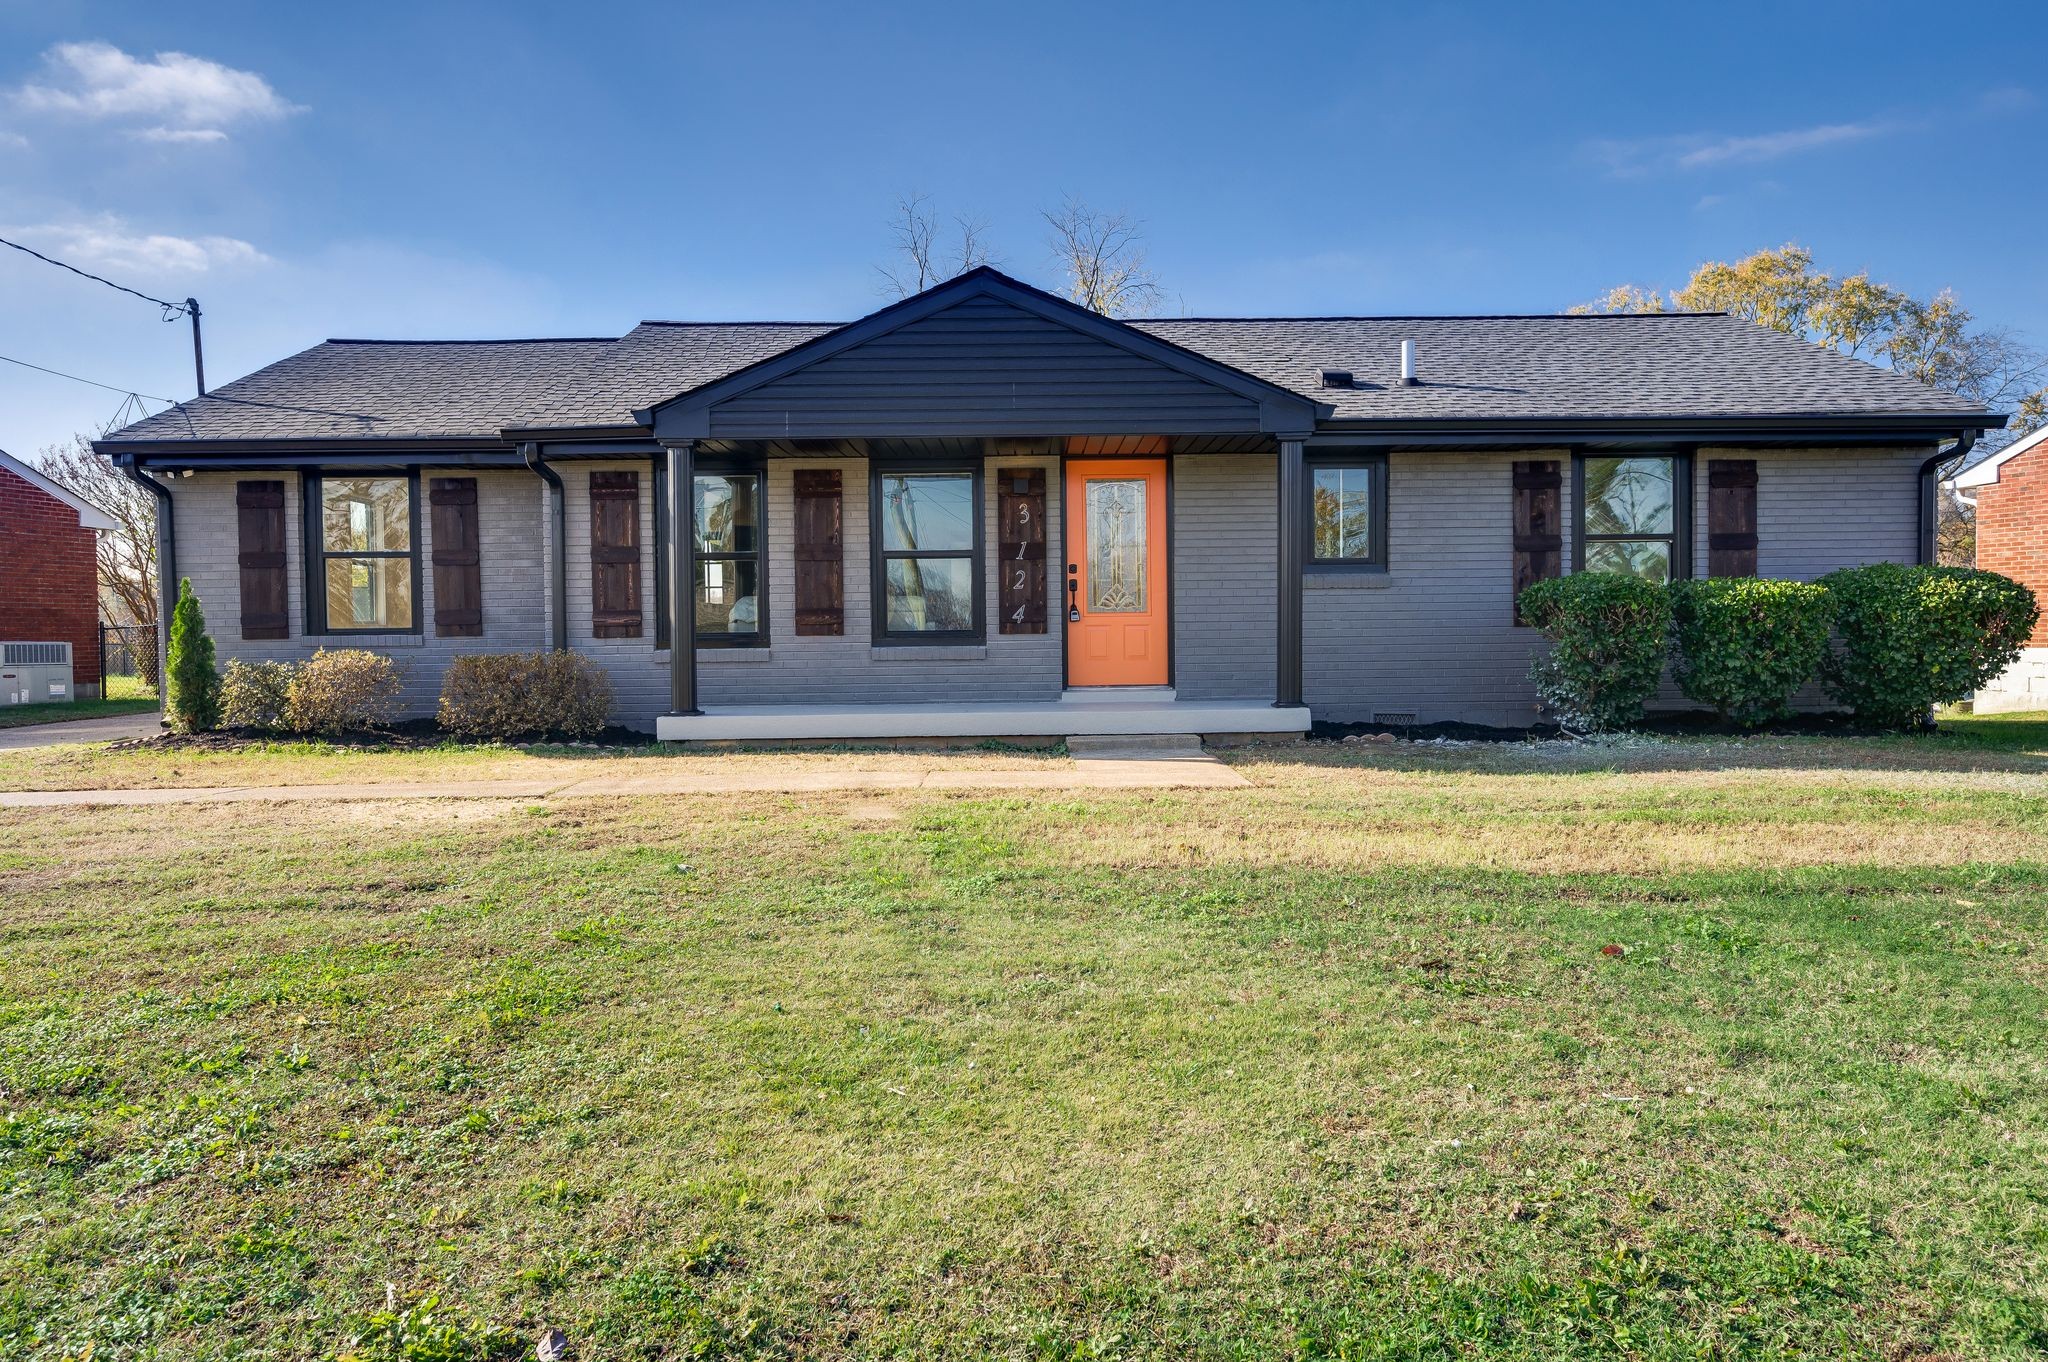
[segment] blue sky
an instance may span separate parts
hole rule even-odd
[[[610,335],[643,318],[841,319],[873,308],[893,198],[909,190],[989,223],[999,265],[1029,281],[1057,285],[1038,213],[1069,195],[1140,218],[1171,314],[1553,312],[1623,281],[1671,287],[1695,264],[1797,239],[1832,270],[1859,270],[1919,293],[1952,286],[1980,317],[2048,342],[2042,155],[2048,144],[2048,77],[2022,59],[2044,49],[2048,17],[2038,6],[1291,4],[518,4],[38,3],[0,3],[0,233],[164,298],[200,297],[215,384],[328,336]],[[0,354],[151,394],[190,395],[188,335],[141,303],[0,250]],[[107,421],[120,396],[0,363],[0,446],[25,454]]]

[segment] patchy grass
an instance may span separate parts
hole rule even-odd
[[[0,729],[156,711],[160,705],[155,693],[142,685],[136,677],[106,677],[102,697],[65,703],[42,703],[0,708]]]
[[[2016,1357],[2048,1347],[2048,761],[1931,738],[1904,743],[1619,743],[1596,748],[1321,747],[1233,754],[1256,788],[1035,797],[892,795],[147,808],[0,815],[0,1357],[517,1357],[544,1324],[564,1328],[585,1357]],[[691,761],[870,761],[867,753]]]
[[[679,761],[741,771],[786,764],[848,769],[938,769],[971,764],[996,768],[1036,768],[1065,754],[997,747],[957,752],[903,752],[871,747],[795,752],[719,752],[660,745],[605,749],[568,745],[512,745],[452,742],[428,748],[359,746],[312,739],[281,739],[219,750],[179,747],[112,748],[104,743],[0,752],[0,790],[59,790],[345,784],[378,781],[525,779],[573,781],[597,774],[600,763],[606,774],[660,773]]]
[[[1939,721],[1943,734],[1985,749],[2027,753],[2038,756],[2048,756],[2048,710],[1987,715],[1963,714],[1944,714]]]

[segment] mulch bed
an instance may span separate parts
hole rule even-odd
[[[1674,711],[1654,713],[1630,732],[1637,735],[1708,737],[1834,737],[1849,738],[1895,736],[1892,731],[1857,724],[1851,715],[1844,713],[1799,714],[1757,729],[1743,728],[1704,711]],[[1554,723],[1517,728],[1506,728],[1451,722],[1404,726],[1366,723],[1334,723],[1317,721],[1308,732],[1309,741],[1340,742],[1352,736],[1383,736],[1408,741],[1424,742],[1442,739],[1461,742],[1521,743],[1574,737]]]
[[[109,743],[111,750],[202,751],[231,752],[247,750],[284,742],[315,741],[334,747],[371,751],[400,751],[427,750],[450,745],[490,745],[444,731],[431,719],[405,720],[380,729],[341,735],[311,735],[250,728],[228,729],[203,733],[165,733]],[[593,737],[547,742],[548,746],[583,749],[651,747],[655,741],[653,734],[611,725]],[[544,745],[541,738],[506,743],[510,746]]]

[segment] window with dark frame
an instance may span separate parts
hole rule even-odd
[[[695,605],[696,643],[700,648],[769,646],[766,492],[766,476],[760,464],[706,465],[700,458],[694,480],[693,512],[696,552],[692,598]],[[670,535],[666,471],[658,466],[655,471],[656,649],[671,647],[674,615],[667,588]]]
[[[694,616],[697,642],[709,646],[761,646],[767,644],[764,478],[757,469],[699,470],[694,479],[693,513],[695,536]]]
[[[1660,585],[1689,574],[1690,460],[1677,452],[1604,456],[1582,455],[1575,462],[1575,497],[1579,532],[1575,537],[1574,559],[1578,571],[1607,571],[1636,576]]]
[[[874,636],[879,643],[980,642],[983,637],[983,540],[981,472],[978,467],[891,467],[876,465],[871,476]]]
[[[418,599],[420,576],[417,473],[311,476],[306,482],[309,633],[318,634],[421,633]]]
[[[1384,570],[1387,566],[1387,461],[1384,455],[1331,450],[1321,451],[1307,461],[1308,522],[1308,567],[1312,570]]]

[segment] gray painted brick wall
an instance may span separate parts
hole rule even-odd
[[[1537,703],[1526,673],[1541,638],[1511,623],[1511,463],[1520,458],[1569,456],[1556,450],[1393,454],[1389,474],[1389,572],[1379,575],[1306,575],[1304,613],[1305,697],[1321,719],[1364,720],[1389,712],[1512,726],[1533,720]],[[990,533],[986,645],[969,648],[878,649],[870,643],[867,463],[857,460],[775,460],[768,465],[770,648],[701,650],[700,691],[704,704],[1053,700],[1062,692],[1062,559],[1059,461],[1008,456],[985,461],[984,516],[994,526],[996,467],[1040,466],[1048,473],[1048,634],[1006,637],[996,631],[999,588]],[[546,525],[541,482],[525,471],[478,471],[486,634],[477,638],[439,640],[432,635],[431,519],[422,490],[423,635],[304,637],[300,482],[296,474],[216,474],[173,479],[181,567],[201,596],[221,657],[301,659],[321,644],[385,650],[405,667],[408,712],[432,713],[446,661],[461,652],[529,651],[547,646]],[[1173,462],[1175,687],[1186,699],[1269,698],[1274,684],[1275,472],[1269,456],[1178,456]],[[569,641],[612,675],[618,722],[645,727],[668,706],[668,652],[654,649],[654,487],[651,461],[557,464],[566,487]],[[1927,450],[1726,451],[1759,462],[1759,572],[1808,580],[1845,565],[1916,557],[1918,468]],[[846,633],[838,637],[796,637],[790,564],[794,470],[838,466],[844,485]],[[643,637],[599,640],[590,636],[589,475],[610,468],[641,474]],[[240,638],[234,482],[255,476],[286,482],[292,638],[244,643]],[[1695,464],[1695,571],[1706,564],[1706,461],[1718,452],[1702,449]],[[1573,516],[1565,477],[1566,562]]]
[[[1173,605],[1176,694],[1189,700],[1273,698],[1275,681],[1277,582],[1277,473],[1272,456],[1179,456],[1173,460]]]
[[[1536,700],[1527,672],[1541,641],[1536,631],[1513,624],[1512,463],[1519,459],[1555,458],[1562,461],[1566,564],[1570,564],[1571,484],[1568,454],[1550,449],[1490,453],[1394,453],[1388,460],[1388,570],[1385,574],[1308,572],[1304,584],[1304,696],[1319,719],[1368,722],[1377,714],[1414,714],[1423,724],[1447,719],[1516,727],[1536,719]]]
[[[306,597],[302,481],[298,473],[201,473],[169,481],[175,504],[178,566],[200,598],[222,667],[232,659],[299,661],[321,647],[367,649],[389,654],[400,665],[406,714],[432,714],[448,659],[463,653],[530,651],[545,646],[540,482],[527,471],[425,469],[421,474],[419,542],[424,566],[416,616],[425,624],[422,634],[307,635],[304,628]],[[431,512],[427,500],[427,481],[436,475],[477,477],[485,634],[478,637],[437,639],[433,627]],[[283,480],[285,487],[290,639],[245,641],[240,636],[240,589],[236,483],[245,480]]]
[[[1574,522],[1568,452],[1394,453],[1389,467],[1389,571],[1383,575],[1306,575],[1304,605],[1304,696],[1320,719],[1364,722],[1381,713],[1414,713],[1421,723],[1452,720],[1507,726],[1524,726],[1539,715],[1528,667],[1543,644],[1538,633],[1512,625],[1512,463],[1518,459],[1558,457],[1564,464],[1565,563],[1570,565]],[[1918,469],[1928,450],[1701,450],[1694,463],[1694,571],[1704,576],[1707,562],[1707,459],[1716,457],[1753,458],[1758,462],[1759,574],[1809,580],[1836,569],[1876,561],[1914,561],[1918,542]],[[1667,679],[1659,704],[1687,703]],[[1800,702],[1821,704],[1823,697],[1809,689]]]

